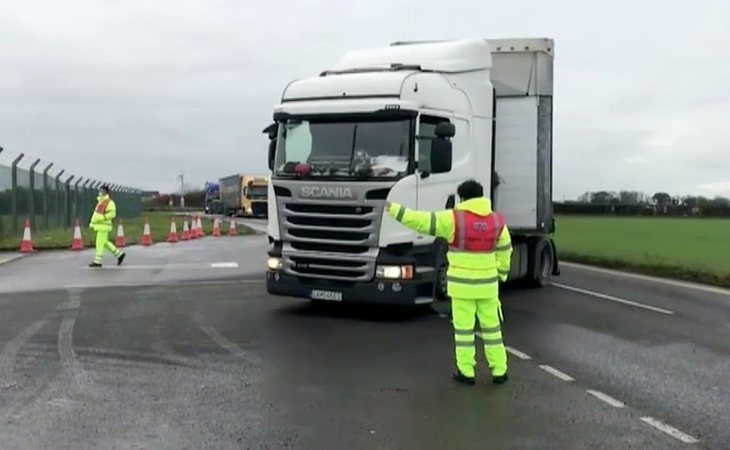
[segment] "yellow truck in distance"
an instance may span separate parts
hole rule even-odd
[[[223,203],[224,213],[229,216],[233,215],[241,217],[267,217],[268,207],[267,199],[268,187],[268,176],[244,174],[237,174],[220,179],[220,191],[221,199]]]

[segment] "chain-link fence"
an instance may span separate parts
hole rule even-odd
[[[133,188],[69,174],[52,163],[20,153],[13,153],[0,147],[0,236],[13,236],[22,231],[25,218],[29,219],[33,230],[38,230],[71,227],[77,218],[84,222],[88,223],[95,204],[98,190],[103,184],[109,184],[112,196],[117,206],[118,217],[135,217],[141,214],[141,191]]]

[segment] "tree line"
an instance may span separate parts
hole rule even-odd
[[[575,214],[606,214],[629,215],[658,215],[681,216],[730,217],[730,198],[719,196],[712,198],[701,196],[673,196],[665,192],[657,192],[651,195],[638,191],[597,191],[583,193],[577,200],[555,203],[555,209],[556,213]]]

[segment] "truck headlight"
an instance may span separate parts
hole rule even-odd
[[[246,208],[246,212],[247,214],[251,214],[252,212],[252,208],[248,207],[250,208]]]
[[[273,271],[277,271],[281,269],[282,267],[282,262],[281,258],[277,257],[269,257],[267,261],[267,266],[269,270]]]
[[[378,278],[391,279],[412,279],[414,274],[414,270],[412,265],[379,265],[376,269],[376,275]]]

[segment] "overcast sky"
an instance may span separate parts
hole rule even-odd
[[[257,2],[238,0],[132,0],[115,2],[92,0],[2,0],[0,12],[0,147],[48,159],[74,173],[150,189],[173,190],[179,172],[196,185],[234,172],[265,171],[267,142],[261,131],[270,121],[272,109],[288,80],[317,74],[330,66],[348,49],[378,46],[397,40],[446,38],[546,36],[556,39],[555,84],[555,198],[574,197],[586,190],[623,189],[730,196],[730,3],[726,0],[662,1],[469,1],[337,0]]]

